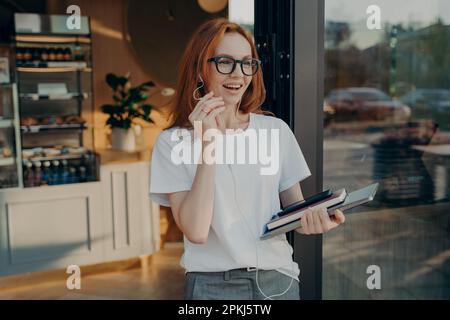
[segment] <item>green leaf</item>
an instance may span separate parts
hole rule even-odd
[[[125,91],[121,90],[119,92],[122,98],[122,99],[126,99],[124,98],[128,95],[127,94]]]
[[[108,73],[106,76],[106,81],[109,86],[115,91],[117,88],[118,84],[118,80],[117,76],[111,73]]]
[[[117,76],[114,74],[110,73],[106,75],[106,83],[114,90],[113,99],[116,104],[108,104],[101,106],[101,111],[109,115],[106,124],[112,127],[127,129],[131,127],[133,118],[140,118],[149,122],[154,123],[150,116],[153,106],[148,104],[141,105],[141,103],[149,98],[148,89],[155,86],[155,82],[151,81],[144,82],[138,86],[130,88],[129,76]]]
[[[108,114],[112,114],[111,115],[117,112],[117,110],[116,106],[112,105],[105,105],[101,106],[102,113],[103,112]]]
[[[129,96],[130,102],[132,102],[139,98],[140,91],[138,87],[132,87],[134,88],[130,88],[129,92]]]
[[[123,87],[125,86],[128,81],[128,78],[124,77],[118,77],[118,81],[117,79],[119,85]]]
[[[153,106],[148,104],[146,104],[144,105],[141,106],[142,111],[143,109],[144,115],[148,116],[151,112],[151,111],[153,108]]]
[[[111,117],[107,119],[106,124],[111,126],[112,128],[115,127],[121,127],[121,121],[113,117]]]
[[[135,116],[139,114],[139,111],[134,104],[133,105],[132,103],[128,105],[128,109],[130,117],[131,116]]]

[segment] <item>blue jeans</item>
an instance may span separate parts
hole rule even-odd
[[[258,282],[256,282],[256,271],[247,271],[247,269],[235,269],[223,272],[188,272],[186,275],[185,299],[190,300],[264,300],[265,296],[277,295],[287,290],[291,282],[292,278],[277,271],[273,270],[258,270]],[[272,297],[272,299],[281,300],[299,300],[299,282],[294,279],[288,291],[284,295]]]

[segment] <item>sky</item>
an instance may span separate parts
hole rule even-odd
[[[369,5],[378,5],[381,10],[381,15],[383,20],[393,23],[404,21],[417,21],[427,23],[434,20],[438,14],[440,15],[447,24],[450,24],[450,0],[325,0],[325,14],[327,19],[353,21],[358,21],[367,17],[366,10]],[[253,23],[254,19],[253,13],[255,0],[229,0],[229,15],[231,20],[238,22]]]
[[[369,5],[378,5],[381,10],[381,19],[387,22],[394,23],[410,21],[427,23],[434,21],[439,14],[447,24],[450,24],[450,0],[325,0],[325,16],[327,20],[353,21],[354,22],[367,18],[366,10]]]
[[[325,17],[326,21],[349,22],[352,34],[352,43],[361,49],[369,47],[379,42],[383,38],[384,30],[369,30],[366,26],[366,21],[369,16],[366,12],[369,5],[378,5],[380,9],[381,26],[383,27],[386,23],[393,24],[401,23],[406,27],[413,25],[415,29],[419,29],[434,23],[439,16],[443,20],[445,24],[450,24],[450,0],[325,0]]]
[[[367,18],[366,10],[369,5],[378,5],[381,10],[382,21],[383,20],[393,23],[404,21],[417,21],[427,23],[434,20],[439,14],[447,24],[450,24],[450,0],[325,0],[325,14],[327,19],[353,21],[358,21]],[[232,21],[248,23],[253,23],[254,19],[254,0],[229,0],[229,16]]]
[[[369,5],[379,5],[381,12],[381,25],[388,23],[392,24],[401,23],[407,27],[411,22],[418,28],[427,26],[435,21],[440,16],[444,23],[450,25],[450,0],[325,0],[325,20],[348,22],[354,26],[353,37],[356,45],[362,49],[377,43],[384,34],[383,30],[367,30],[364,26],[369,15],[366,12]],[[239,23],[254,24],[254,19],[254,0],[229,0],[229,20]]]
[[[229,0],[229,20],[237,23],[250,24],[254,24],[254,1],[258,0]]]

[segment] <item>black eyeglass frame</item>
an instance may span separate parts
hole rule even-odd
[[[243,74],[247,76],[251,76],[255,75],[258,71],[261,64],[261,60],[254,58],[249,58],[241,60],[232,58],[233,57],[225,56],[217,56],[208,59],[207,62],[214,62],[216,67],[216,70],[220,73],[225,75],[230,74],[231,74],[235,71],[236,65],[238,62],[240,64],[241,70]],[[222,72],[219,70],[218,61],[221,58],[226,58],[234,61],[233,66],[230,72],[226,73]],[[244,71],[243,66],[243,62],[249,60],[258,62],[257,63],[255,72],[251,74],[246,74]]]

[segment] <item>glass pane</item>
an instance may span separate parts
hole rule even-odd
[[[228,19],[231,21],[239,24],[253,34],[254,32],[254,0],[228,0]]]
[[[18,187],[17,161],[14,123],[13,87],[11,84],[3,83],[0,86],[0,189]]]
[[[375,200],[369,204],[347,212],[347,221],[341,228],[324,236],[323,257],[323,298],[329,299],[450,299],[450,54],[450,2],[445,0],[415,1],[400,0],[394,1],[380,0],[372,7],[373,1],[361,0],[326,0],[325,5],[325,50],[326,58],[324,116],[324,187],[339,188],[344,187],[350,191],[376,181],[381,183]]]

